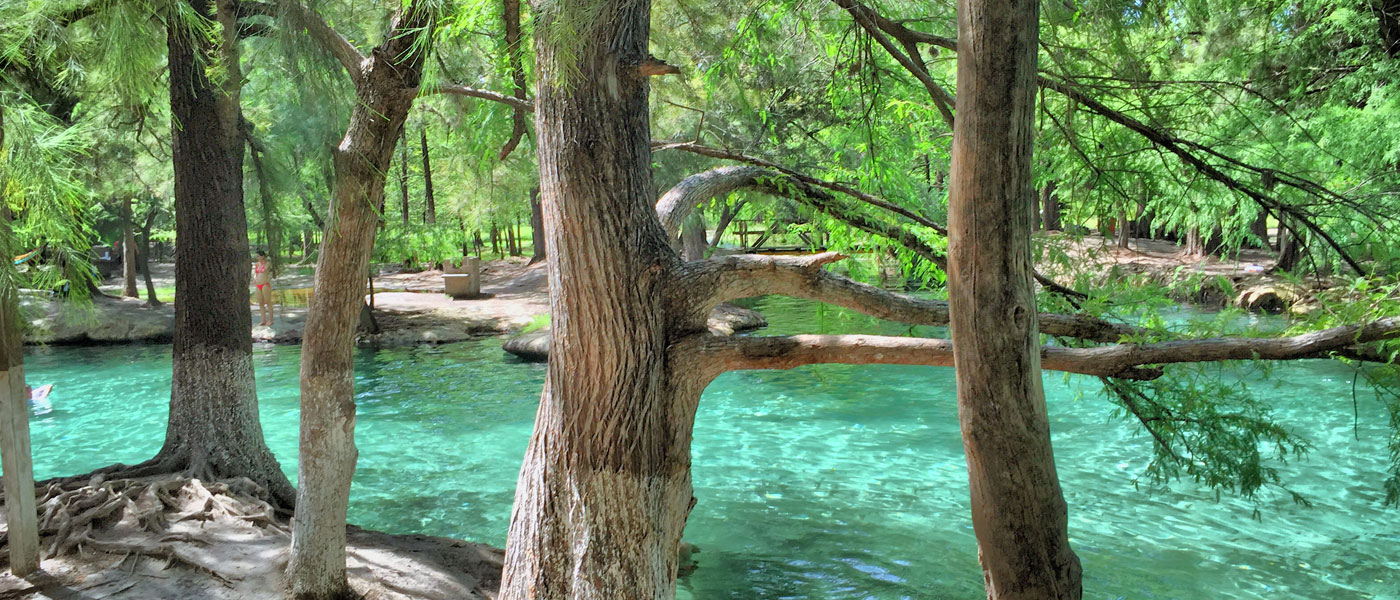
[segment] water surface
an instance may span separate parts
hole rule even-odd
[[[699,409],[694,445],[695,508],[685,536],[702,548],[699,571],[679,584],[682,599],[875,599],[984,597],[968,509],[966,474],[957,424],[951,368],[824,365],[793,370],[726,373],[706,390]],[[1085,598],[1325,598],[1329,599],[1400,598],[1400,515],[1381,506],[1386,431],[1384,411],[1361,382],[1357,389],[1358,427],[1353,431],[1352,370],[1337,363],[1312,361],[1290,364],[1250,383],[1256,393],[1273,401],[1281,418],[1316,444],[1310,460],[1282,468],[1289,482],[1316,503],[1309,509],[1266,491],[1258,504],[1262,520],[1251,519],[1256,503],[1213,494],[1188,482],[1163,490],[1134,485],[1150,455],[1149,440],[1131,425],[1111,418],[1095,379],[1046,374],[1045,381],[1058,469],[1070,510],[1070,538],[1085,567]],[[353,523],[387,532],[443,535],[503,545],[516,478],[544,379],[544,368],[505,357],[496,339],[432,347],[358,351],[356,377],[360,458],[349,513]],[[116,461],[134,463],[152,456],[161,445],[169,393],[169,345],[29,349],[26,359],[31,383],[56,383],[50,413],[31,416],[36,473],[39,478],[83,472]],[[289,476],[295,478],[298,346],[255,350],[262,419],[268,441]],[[773,323],[769,333],[866,331],[899,335],[908,329],[784,298],[756,302]]]

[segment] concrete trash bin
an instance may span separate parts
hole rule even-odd
[[[447,272],[443,274],[445,293],[455,299],[461,299],[474,298],[480,296],[480,260],[475,258],[463,258],[461,268],[452,268],[452,264],[445,265]]]

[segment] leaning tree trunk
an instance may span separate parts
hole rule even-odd
[[[595,3],[598,16],[592,28],[572,37],[578,45],[560,50],[548,34],[536,35],[538,72],[536,125],[549,267],[548,277],[554,323],[546,384],[516,491],[501,591],[504,600],[589,599],[654,600],[674,597],[678,544],[692,498],[689,465],[690,426],[696,408],[668,375],[664,280],[676,260],[656,219],[650,164],[647,83],[639,68],[647,58],[650,1],[606,0]],[[561,8],[548,2],[536,16],[536,32],[549,32]]]
[[[354,440],[353,356],[355,329],[364,305],[365,280],[395,143],[403,136],[404,122],[418,90],[424,61],[429,50],[419,35],[430,35],[435,21],[434,9],[426,3],[414,3],[392,19],[390,31],[368,60],[347,60],[356,88],[356,100],[345,137],[334,153],[335,178],[332,209],[317,265],[302,349],[299,483],[288,576],[295,600],[354,598],[346,579],[346,516],[349,493],[357,456]]]
[[[238,63],[235,20],[236,2],[220,1],[217,6],[203,0],[188,0],[194,11],[216,17],[228,34],[212,46],[201,34],[175,23],[168,27],[168,64],[171,97],[176,235],[175,276],[180,288],[175,301],[172,392],[165,445],[147,467],[153,470],[185,470],[201,480],[245,476],[267,488],[275,502],[290,507],[294,491],[264,440],[259,418],[251,350],[251,315],[248,297],[250,273],[243,188],[243,139],[238,128],[240,76],[235,67],[221,87],[208,79],[203,65],[216,58],[226,71]]]
[[[122,297],[140,298],[137,286],[138,256],[133,228],[132,201],[129,196],[123,200],[121,209],[122,225],[123,280],[124,284]]]
[[[148,299],[148,306],[158,308],[161,304],[157,296],[150,268],[150,254],[151,250],[150,237],[157,213],[156,207],[151,207],[148,211],[141,229],[141,235],[139,249],[140,268],[142,272]]]
[[[1031,167],[1039,1],[959,0],[958,9],[957,116],[952,154],[952,175],[949,217],[949,299],[959,412],[970,481],[972,517],[989,600],[1081,598],[1081,569],[1067,539],[1067,509],[1056,474],[1041,376],[1037,315],[1031,271]]]

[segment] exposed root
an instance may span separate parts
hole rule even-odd
[[[234,579],[179,553],[177,544],[204,544],[188,532],[172,532],[171,528],[179,523],[196,522],[200,528],[210,521],[230,521],[249,524],[277,535],[290,535],[288,524],[280,518],[277,509],[265,500],[266,490],[247,478],[210,483],[199,480],[168,476],[144,479],[107,479],[99,473],[81,484],[75,480],[49,482],[37,491],[40,532],[48,558],[88,551],[164,560],[167,568],[178,565],[200,571],[230,587]]]
[[[137,557],[144,557],[164,560],[165,564],[161,569],[168,569],[174,566],[183,566],[207,575],[228,587],[232,587],[237,577],[223,574],[192,559],[182,556],[175,547],[167,543],[149,545],[100,540],[89,538],[84,543],[85,547],[95,551]],[[183,536],[169,541],[196,542],[196,539],[183,534]],[[166,541],[168,537],[161,540]]]

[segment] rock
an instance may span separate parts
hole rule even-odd
[[[1258,311],[1276,314],[1283,313],[1307,297],[1307,291],[1300,286],[1293,284],[1280,282],[1254,285],[1246,288],[1237,295],[1233,302],[1235,306],[1252,311]]]
[[[725,303],[716,306],[712,311],[707,321],[707,326],[711,332],[720,335],[731,335],[737,332],[747,331],[763,327],[768,324],[762,314],[756,311],[731,304]]]
[[[719,304],[711,313],[707,322],[707,326],[711,332],[717,335],[731,335],[735,333],[760,328],[768,324],[762,313],[730,304]],[[549,328],[543,328],[532,331],[514,334],[503,343],[503,350],[531,362],[543,362],[547,360],[551,338]]]
[[[543,362],[547,361],[551,339],[550,328],[541,328],[531,331],[514,334],[503,343],[503,350],[530,362]]]
[[[172,304],[165,304],[158,308],[148,308],[142,300],[114,298],[103,296],[93,297],[91,307],[82,307],[54,300],[42,293],[22,295],[21,314],[29,321],[24,336],[24,342],[30,344],[65,344],[143,342],[165,342],[173,338],[174,312]]]

